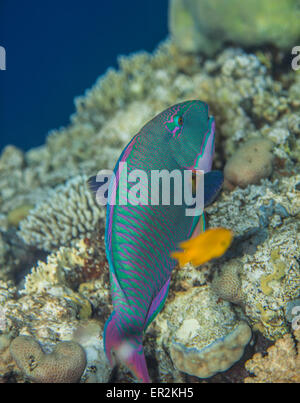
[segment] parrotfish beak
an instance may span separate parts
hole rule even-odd
[[[209,118],[208,131],[204,137],[200,152],[197,155],[195,159],[194,164],[190,169],[197,170],[202,170],[206,173],[211,171],[214,154],[215,148],[215,122],[212,116]]]

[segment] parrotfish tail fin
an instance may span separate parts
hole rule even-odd
[[[148,372],[142,342],[142,331],[137,334],[130,334],[128,335],[123,332],[121,327],[120,320],[117,313],[113,312],[105,324],[104,335],[104,347],[105,353],[111,366],[116,365],[117,361],[121,362],[128,367],[128,368],[139,381],[147,383],[151,382]]]
[[[204,205],[205,207],[213,202],[217,196],[221,189],[223,184],[224,179],[223,174],[221,171],[210,171],[204,175]]]

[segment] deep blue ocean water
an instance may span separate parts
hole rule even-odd
[[[151,51],[168,35],[167,14],[168,0],[84,0],[50,0],[0,0],[0,45],[6,49],[6,71],[0,70],[0,152],[6,144],[13,144],[25,150],[43,144],[48,131],[68,124],[70,115],[74,112],[74,97],[80,95],[95,82],[98,76],[103,74],[111,66],[117,67],[117,56],[141,50]]]

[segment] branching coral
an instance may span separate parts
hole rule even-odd
[[[72,244],[74,241],[87,236],[94,230],[99,219],[105,215],[104,209],[97,205],[96,201],[88,189],[86,183],[87,178],[84,176],[79,176],[69,180],[66,184],[58,187],[50,193],[48,200],[37,205],[27,218],[21,222],[19,234],[24,241],[41,249],[51,250],[60,246]]]
[[[267,354],[263,355],[260,353],[255,354],[250,360],[246,362],[245,366],[248,371],[254,375],[244,379],[246,383],[300,383],[300,332],[299,330],[295,332],[295,337],[298,342],[296,346],[291,334],[286,334],[267,350]]]

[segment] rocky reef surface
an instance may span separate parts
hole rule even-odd
[[[170,40],[160,45],[154,54],[141,53],[119,58],[119,70],[110,70],[84,95],[75,100],[76,110],[68,127],[49,133],[45,145],[25,153],[13,146],[6,146],[0,157],[0,382],[40,381],[60,368],[64,381],[77,381],[85,366],[81,382],[133,381],[126,369],[120,368],[117,374],[112,372],[105,358],[102,343],[103,326],[112,309],[109,292],[109,277],[104,245],[105,210],[95,203],[86,186],[86,178],[103,168],[112,168],[124,146],[149,119],[170,105],[188,99],[200,99],[207,102],[216,120],[216,144],[215,169],[225,169],[225,184],[220,196],[206,211],[208,227],[222,226],[234,230],[234,242],[224,257],[195,268],[190,265],[174,271],[169,294],[164,309],[151,325],[145,336],[145,350],[152,379],[158,382],[206,382],[277,381],[296,381],[295,373],[300,371],[294,329],[299,325],[296,312],[300,291],[299,249],[300,180],[300,75],[285,66],[283,57],[268,50],[245,51],[239,48],[229,47],[210,58],[196,54],[185,54]],[[72,376],[68,377],[69,359],[62,368],[63,359],[54,353],[62,349],[60,342],[70,342],[78,357]],[[291,365],[277,369],[275,350],[288,359]],[[31,346],[36,353],[35,361],[24,363],[24,351]],[[261,355],[273,343],[266,358]],[[48,370],[40,376],[46,361]],[[12,340],[18,340],[18,348],[13,347]],[[30,367],[35,373],[28,377]]]

